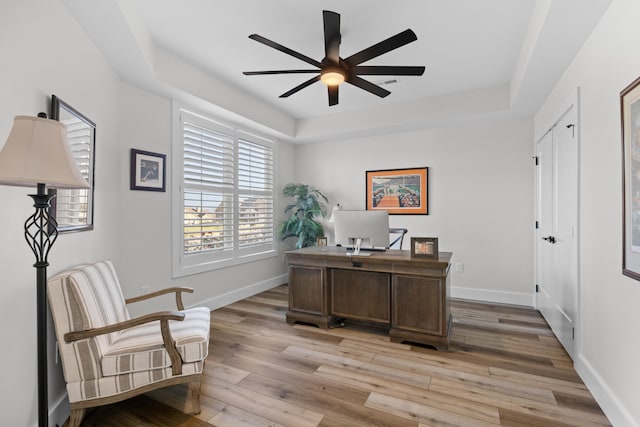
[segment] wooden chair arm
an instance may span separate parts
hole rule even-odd
[[[90,329],[86,330],[69,332],[64,335],[65,342],[69,343],[75,341],[130,328],[139,325],[160,320],[160,329],[164,346],[170,356],[172,371],[173,375],[182,375],[182,359],[172,338],[169,326],[168,324],[169,320],[179,321],[183,321],[185,317],[184,313],[173,311],[164,311],[149,314],[125,321],[103,327]]]
[[[133,303],[153,298],[162,295],[175,292],[176,303],[178,310],[184,310],[184,307],[182,299],[182,292],[190,293],[194,292],[193,288],[187,287],[170,287],[146,294],[126,299],[125,302],[126,304]]]
[[[101,335],[119,331],[143,324],[158,320],[163,321],[173,320],[180,321],[184,320],[186,314],[175,311],[163,311],[149,314],[125,321],[116,323],[102,327],[69,332],[64,335],[65,342],[69,343],[75,341],[94,337]]]

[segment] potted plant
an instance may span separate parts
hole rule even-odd
[[[278,232],[282,241],[291,237],[297,237],[296,246],[297,249],[315,245],[318,237],[322,237],[324,232],[322,225],[316,218],[320,218],[325,216],[325,205],[328,201],[327,197],[317,189],[309,185],[296,183],[289,183],[283,189],[283,194],[288,197],[293,197],[295,200],[286,207],[284,213],[290,215],[280,224]]]

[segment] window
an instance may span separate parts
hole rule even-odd
[[[275,255],[274,222],[274,143],[262,137],[235,129],[176,107],[177,125],[174,147],[174,196],[174,218],[174,237],[174,276],[185,275],[263,258]]]

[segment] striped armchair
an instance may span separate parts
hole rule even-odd
[[[117,402],[160,387],[182,383],[189,383],[194,413],[199,413],[200,380],[209,345],[210,311],[203,307],[183,309],[182,292],[194,292],[189,288],[171,288],[125,300],[114,268],[110,260],[97,263],[77,266],[52,277],[48,283],[48,296],[71,407],[70,427],[78,427],[88,408]],[[175,293],[177,311],[162,311],[131,319],[126,305],[167,293]]]

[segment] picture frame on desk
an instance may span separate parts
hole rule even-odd
[[[432,237],[411,237],[411,258],[422,258],[439,259],[438,238]]]
[[[320,247],[325,247],[328,245],[328,241],[327,237],[318,237],[317,240],[317,246]]]

